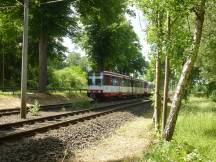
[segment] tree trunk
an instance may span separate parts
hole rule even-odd
[[[162,122],[162,130],[164,130],[166,125],[167,115],[167,108],[168,96],[169,86],[168,88],[169,84],[169,60],[168,56],[166,56],[165,61],[165,75],[164,84],[164,88],[163,103],[163,107]]]
[[[165,72],[164,87],[163,103],[163,107],[162,122],[162,130],[164,130],[166,125],[167,115],[167,105],[168,99],[169,83],[169,58],[168,49],[166,54],[165,61]],[[168,43],[170,41],[171,27],[170,20],[170,16],[168,12],[167,17],[167,39]]]
[[[158,37],[157,46],[156,66],[156,73],[155,90],[155,101],[154,114],[155,130],[158,131],[160,130],[161,123],[160,125],[161,117],[161,98],[160,94],[161,76],[161,62],[162,48],[162,36],[163,38],[162,31],[162,13],[157,13],[157,19],[156,21],[158,30],[157,33]]]
[[[196,25],[194,35],[194,41],[191,48],[191,54],[184,65],[183,68],[177,87],[173,98],[171,109],[168,120],[167,124],[163,133],[163,136],[165,140],[170,141],[172,138],[174,131],[178,115],[180,108],[182,96],[183,96],[186,85],[187,85],[188,79],[192,71],[195,61],[197,57],[200,45],[202,34],[203,24],[204,20],[205,8],[205,0],[201,0],[201,2],[199,6],[198,5],[195,12],[196,14]]]
[[[47,54],[48,42],[48,38],[47,34],[42,32],[40,35],[39,42],[39,84],[38,91],[43,93],[46,92],[47,78]]]
[[[159,52],[158,52],[156,60],[156,74],[155,89],[155,98],[154,113],[155,130],[158,130],[156,131],[160,130],[160,126],[161,114],[161,102],[160,89],[160,85],[161,81],[160,78],[161,74],[160,59]]]

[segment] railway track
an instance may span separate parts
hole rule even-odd
[[[62,103],[60,104],[56,104],[46,105],[42,105],[40,106],[40,110],[44,110],[45,111],[49,110],[58,109],[64,107],[64,108],[68,108],[73,106],[73,103]],[[20,108],[10,108],[6,109],[0,109],[0,117],[5,116],[14,115],[18,115],[20,112]],[[28,107],[26,108],[28,109],[32,108],[30,107],[32,106]]]
[[[36,133],[45,132],[49,130],[50,129],[56,129],[60,127],[69,125],[70,124],[75,124],[78,122],[82,122],[86,120],[90,120],[90,119],[105,115],[113,112],[116,111],[122,110],[133,107],[150,102],[149,100],[144,101],[140,100],[132,100],[134,101],[129,101],[115,104],[111,104],[106,106],[102,106],[94,108],[84,110],[68,112],[67,113],[63,113],[56,115],[44,117],[33,119],[22,121],[11,123],[1,124],[0,127],[0,142],[2,142],[14,139],[19,139],[23,137],[30,136],[34,135]]]
[[[49,105],[44,105],[40,106],[40,109],[43,110],[56,109],[64,107],[64,108],[71,107],[72,105],[72,103],[65,103],[61,104]],[[0,109],[0,117],[3,116],[15,115],[20,113],[20,108],[11,108],[9,109]],[[28,109],[30,108],[29,106]]]

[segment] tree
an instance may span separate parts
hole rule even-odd
[[[38,80],[39,50],[39,36],[43,27],[44,32],[49,35],[48,43],[46,51],[49,58],[45,59],[48,64],[48,70],[50,70],[49,67],[60,68],[64,66],[65,53],[67,49],[62,45],[63,40],[62,37],[66,35],[73,37],[77,31],[77,27],[76,23],[75,14],[73,10],[71,10],[70,5],[73,1],[61,2],[55,3],[51,3],[47,4],[46,1],[30,1],[30,17],[29,45],[28,60],[29,61],[28,68],[28,86],[35,89],[38,85]],[[0,42],[0,47],[4,47],[4,59],[6,63],[4,71],[6,72],[4,78],[5,87],[14,88],[19,88],[20,84],[21,54],[22,30],[22,19],[23,11],[21,5],[15,0],[5,0],[1,5],[8,6],[12,6],[16,5],[16,7],[8,8],[7,7],[0,10],[0,28],[1,30],[0,35],[2,39]],[[2,51],[0,53],[1,59],[3,56]],[[0,84],[2,85],[2,74]],[[1,73],[3,66],[0,66]],[[49,76],[48,78],[47,78],[49,83]],[[42,20],[46,23],[41,22]]]
[[[90,64],[88,59],[87,56],[80,56],[80,54],[76,52],[73,52],[69,54],[66,60],[66,65],[69,66],[79,66],[82,70],[87,71],[88,71],[89,68],[90,70]]]
[[[160,1],[162,2],[156,1],[152,1],[147,0],[143,1],[138,1],[140,7],[143,11],[146,16],[147,16],[147,20],[149,21],[148,36],[148,40],[153,46],[153,51],[154,49],[156,53],[155,56],[155,92],[154,113],[154,117],[153,115],[155,126],[155,130],[158,131],[160,130],[161,122],[161,114],[162,110],[160,89],[162,84],[161,79],[161,72],[162,72],[161,68],[161,64],[163,56],[163,51],[164,31],[164,15],[165,11],[164,9],[165,1]]]
[[[85,30],[82,34],[81,40],[82,44],[88,55],[90,59],[93,64],[93,69],[97,71],[106,70],[110,70],[126,74],[133,73],[143,73],[144,69],[145,62],[140,51],[141,51],[138,39],[134,31],[132,26],[127,22],[124,15],[126,11],[127,5],[127,0],[119,0],[121,1],[111,0],[105,1],[101,0],[97,1],[79,1],[78,6],[78,11],[81,15],[81,19],[83,24],[84,24]]]
[[[2,88],[13,87],[20,86],[20,82],[21,74],[20,76],[21,68],[21,46],[20,46],[22,39],[22,27],[21,29],[22,24],[21,13],[23,13],[23,9],[19,6],[15,7],[17,8],[4,8],[0,10],[0,59],[1,57],[0,66],[0,77],[1,79],[0,84]],[[4,1],[3,3],[2,1],[2,6],[8,6],[12,5],[16,2],[14,1]],[[13,58],[15,59],[10,59]]]
[[[170,112],[167,124],[163,133],[163,137],[168,141],[171,140],[173,135],[177,119],[180,108],[182,97],[184,93],[186,85],[187,85],[188,79],[191,73],[195,62],[198,55],[202,34],[203,25],[205,12],[205,0],[201,0],[194,8],[195,13],[196,17],[196,23],[194,35],[194,41],[192,45],[191,46],[190,52],[191,52],[183,67],[182,71],[176,90],[174,95]]]
[[[30,13],[32,18],[30,21],[31,33],[34,38],[38,42],[39,54],[39,79],[38,90],[41,92],[45,92],[48,78],[47,73],[47,54],[50,53],[49,49],[52,48],[56,48],[54,47],[49,47],[54,44],[52,43],[56,40],[62,41],[62,39],[61,38],[67,35],[73,36],[77,26],[74,17],[73,12],[70,7],[71,3],[71,1],[66,1],[55,3],[47,3],[46,4],[47,0],[45,1],[39,0],[41,1],[35,1],[35,5],[33,5],[30,11],[32,11]]]
[[[166,125],[167,115],[167,104],[168,100],[169,84],[169,60],[168,49],[165,57],[165,70],[164,83],[164,87],[163,102],[163,106],[162,123],[162,130],[164,130]],[[167,39],[168,43],[170,41],[171,27],[171,19],[168,11],[167,16]]]
[[[197,67],[200,67],[200,75],[202,79],[202,81],[204,82],[200,83],[206,90],[207,96],[208,96],[215,100],[216,79],[216,73],[215,69],[216,65],[216,59],[215,55],[216,51],[216,34],[215,36],[216,30],[216,16],[214,13],[216,12],[215,3],[212,1],[208,1],[207,6],[205,22],[206,22],[204,27],[202,45],[200,50],[200,54],[198,57]]]

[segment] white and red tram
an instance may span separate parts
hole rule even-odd
[[[113,97],[134,96],[146,96],[150,94],[151,88],[153,87],[152,84],[146,81],[132,78],[132,77],[112,72],[106,71],[104,71],[99,73],[91,72],[89,73],[88,78],[88,91],[87,93],[89,97],[96,99],[106,98]]]

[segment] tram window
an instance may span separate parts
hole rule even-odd
[[[122,79],[119,78],[118,80],[119,84],[119,86],[122,86]]]
[[[110,78],[109,76],[104,76],[103,80],[103,84],[106,85],[110,85],[110,81],[111,83]]]
[[[125,86],[128,87],[128,80],[125,80]]]
[[[148,86],[147,82],[144,82],[144,88],[147,88],[147,84]]]
[[[127,87],[127,83],[128,85],[126,78],[124,81],[124,87]]]
[[[92,79],[88,79],[88,85],[93,85]]]
[[[123,86],[124,88],[125,84],[125,80],[123,78],[121,81],[121,86]]]
[[[120,78],[116,78],[116,86],[120,86]]]
[[[95,81],[95,85],[100,86],[101,86],[101,79],[96,79]]]
[[[117,79],[115,78],[113,78],[113,86],[117,86]]]
[[[119,86],[119,79],[114,77],[112,77],[112,85],[115,86]]]
[[[134,87],[136,87],[136,81],[134,81],[133,84]]]
[[[126,84],[127,82],[126,86],[129,87],[131,86],[131,81],[129,80],[125,80],[127,81]]]
[[[128,87],[131,87],[131,80],[128,80]]]

